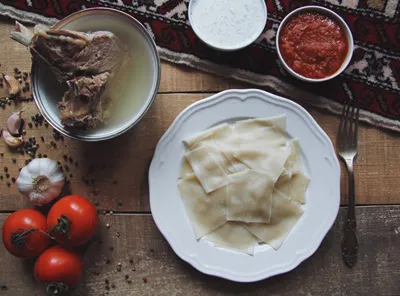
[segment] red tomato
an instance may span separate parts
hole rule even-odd
[[[46,217],[38,211],[33,209],[23,209],[15,212],[8,217],[5,221],[2,230],[2,238],[6,249],[12,254],[17,257],[30,258],[38,256],[49,246],[50,240],[46,233],[47,229]]]
[[[83,269],[83,264],[79,255],[73,251],[64,248],[60,246],[54,246],[42,253],[36,261],[34,268],[34,273],[37,280],[42,283],[47,285],[48,292],[54,294],[60,294],[70,288],[74,288],[82,277]]]
[[[50,234],[55,237],[59,243],[69,247],[75,247],[83,245],[91,239],[96,232],[98,227],[99,221],[96,209],[90,201],[78,195],[72,195],[64,197],[54,204],[50,210],[47,217],[47,224],[50,230]]]

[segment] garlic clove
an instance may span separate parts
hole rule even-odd
[[[9,131],[5,130],[2,131],[2,136],[4,140],[9,147],[16,148],[20,146],[24,143],[24,141],[22,137],[15,137],[11,135]]]
[[[42,193],[39,193],[33,190],[32,191],[28,193],[28,197],[32,204],[36,206],[41,206],[47,203],[43,198],[43,197]]]
[[[47,193],[50,195],[57,196],[59,196],[61,192],[62,187],[57,186],[53,186],[49,188]],[[55,183],[51,184],[54,185],[54,184]]]
[[[21,115],[24,110],[20,110],[22,111],[15,112],[8,118],[6,124],[7,128],[11,135],[16,136],[20,135],[20,131],[22,126],[22,119]]]
[[[14,97],[19,94],[20,90],[19,84],[15,77],[8,75],[3,75],[3,77],[6,83],[8,91],[10,97]]]
[[[57,170],[59,170],[59,165],[54,161],[48,158],[43,158],[42,161],[38,162],[38,164],[34,170],[37,170],[37,174],[40,175],[44,175],[48,176],[51,182],[53,182],[52,177],[56,171]],[[30,167],[34,167],[34,164],[30,166]]]
[[[21,194],[22,193],[23,195],[27,195],[32,191],[33,191],[34,188],[32,184],[28,183],[30,181],[25,181],[25,183],[20,180],[20,186],[18,188]]]

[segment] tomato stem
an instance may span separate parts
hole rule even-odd
[[[24,246],[26,243],[25,239],[32,233],[36,231],[38,231],[38,229],[29,229],[19,228],[11,234],[11,242],[16,248],[20,248]]]
[[[26,243],[25,239],[32,233],[38,231],[47,236],[50,237],[49,234],[40,229],[36,229],[36,228],[31,229],[19,228],[11,234],[11,242],[16,248],[20,248],[27,244]]]
[[[64,237],[64,238],[66,242],[68,238],[67,235],[69,231],[70,227],[70,226],[72,223],[70,219],[65,215],[61,215],[59,219],[57,220],[57,224],[50,229],[49,233],[51,234],[56,233],[54,234],[58,234]]]
[[[46,290],[48,294],[57,295],[64,293],[68,291],[68,286],[63,283],[59,282],[52,282],[54,283],[50,283],[46,284]]]

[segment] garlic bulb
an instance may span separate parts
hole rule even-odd
[[[23,194],[28,197],[33,204],[40,206],[48,203],[57,197],[58,197],[61,192],[65,182],[64,175],[57,163],[57,162],[47,158],[41,158],[39,159],[34,159],[26,166],[22,169],[16,182],[18,190]]]

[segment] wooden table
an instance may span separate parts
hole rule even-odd
[[[152,219],[149,206],[148,169],[157,142],[178,114],[190,104],[221,90],[249,87],[239,83],[163,62],[161,84],[158,96],[151,109],[136,128],[115,139],[99,143],[86,143],[68,139],[57,143],[57,149],[42,143],[38,151],[52,159],[62,161],[65,153],[80,165],[71,165],[71,189],[73,193],[85,196],[98,204],[97,208],[108,212],[100,216],[101,224],[99,237],[83,251],[86,266],[85,279],[73,295],[106,295],[105,279],[116,286],[108,291],[110,295],[341,295],[400,295],[400,189],[398,183],[400,176],[400,135],[361,124],[359,135],[359,154],[356,166],[356,189],[359,248],[359,261],[351,271],[342,263],[340,245],[346,208],[342,207],[336,222],[315,254],[291,272],[252,284],[239,284],[202,274],[177,257],[157,229]],[[33,261],[25,261],[12,257],[0,243],[0,295],[45,295],[43,287],[35,281],[32,272]],[[15,66],[24,71],[30,70],[30,56],[26,48],[10,40],[8,36],[12,26],[10,20],[0,19],[0,54],[1,72],[12,72]],[[32,206],[18,191],[14,183],[9,188],[4,179],[0,184],[0,226],[12,211]],[[339,118],[303,104],[329,136],[335,145]],[[5,156],[0,158],[0,171],[5,166],[9,168],[11,177],[18,177],[18,168],[23,167],[26,158],[9,150],[1,139],[0,150]],[[0,124],[2,128],[11,112],[26,106],[25,118],[29,121],[30,116],[38,112],[32,101],[18,106],[10,105],[4,110],[0,109]],[[26,128],[27,136],[35,136],[37,140],[44,135],[46,144],[53,140],[52,129],[44,126]],[[342,165],[342,205],[346,204],[347,177]],[[95,183],[86,185],[82,180],[84,175]],[[122,262],[122,272],[117,271],[117,262]],[[125,279],[125,275],[130,275],[131,285]],[[16,164],[12,163],[12,158],[17,158]],[[106,222],[110,224],[110,229],[105,227]],[[104,263],[110,258],[110,264]]]

